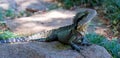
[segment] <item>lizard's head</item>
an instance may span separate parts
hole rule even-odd
[[[82,26],[83,27],[85,26],[82,25],[78,25],[78,22],[82,21],[84,17],[85,18],[88,14],[88,12],[86,11],[82,12],[78,12],[74,18],[73,24],[75,25],[75,29],[80,30]]]
[[[84,12],[78,12],[75,16],[73,20],[73,24],[75,24],[81,20],[88,15],[88,12],[86,11]]]
[[[78,12],[77,15],[76,19],[78,19],[83,18],[83,17],[88,15],[88,11],[83,11],[85,12]]]
[[[89,9],[87,9],[83,12],[81,12],[77,13],[75,17],[74,18],[73,24],[75,27],[74,26],[75,30],[76,30],[80,33],[85,33],[86,30],[89,22],[94,18],[96,14],[97,14],[95,10]]]

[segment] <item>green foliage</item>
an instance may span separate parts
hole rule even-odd
[[[90,42],[94,43],[95,44],[100,44],[104,39],[105,41],[105,37],[104,36],[93,33],[94,34],[87,34],[86,36]],[[96,40],[96,38],[97,38],[97,39]]]
[[[97,6],[103,5],[102,4],[104,0],[59,0],[57,1],[61,2],[62,6],[68,9],[75,6],[81,6],[79,5],[86,6],[90,7]]]
[[[0,20],[2,20],[7,17],[7,18],[11,18],[14,19],[12,18],[24,17],[31,16],[33,14],[31,12],[25,11],[15,12],[15,10],[14,9],[2,10],[2,8],[0,8]]]
[[[16,15],[14,11],[12,10],[14,9],[3,10],[1,7],[0,10],[0,21],[3,21],[5,17],[15,18]]]
[[[18,36],[9,31],[1,31],[0,29],[0,40],[5,39],[17,37]]]
[[[73,6],[74,6],[74,1],[72,0],[73,1],[68,0],[66,0],[62,3],[64,3],[64,7],[69,8]]]
[[[58,2],[59,2],[63,5],[61,6],[67,9],[71,8],[74,4],[73,0],[69,1],[71,0],[58,0]]]
[[[27,11],[24,11],[16,12],[12,9],[9,9],[5,11],[5,16],[11,18],[15,18],[24,17],[31,16],[31,13]]]
[[[119,55],[120,51],[120,44],[116,41],[118,40],[110,40],[112,41],[107,40],[104,36],[93,33],[94,34],[87,34],[86,36],[91,43],[100,45],[101,46],[105,47],[108,51],[109,52],[113,55],[114,58],[120,58],[120,53]]]
[[[13,9],[9,9],[5,11],[5,16],[7,17],[14,18],[15,16],[15,11]]]
[[[27,11],[20,11],[17,15],[16,17],[19,17],[17,18],[22,17],[27,17],[32,15],[32,13]]]
[[[117,54],[120,52],[120,44],[116,41],[112,40],[114,41],[111,41],[103,42],[101,45],[105,47],[115,58],[119,58],[120,56],[120,55]]]
[[[106,18],[110,19],[112,31],[116,34],[114,35],[118,35],[119,32],[120,34],[119,28],[120,30],[120,22],[119,24],[120,20],[120,0],[108,0],[110,1],[105,0],[105,2],[103,6],[104,6],[105,10],[105,12]]]
[[[3,12],[1,7],[0,10],[0,21],[3,21]]]

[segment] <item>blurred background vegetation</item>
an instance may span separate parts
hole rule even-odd
[[[107,38],[101,35],[94,33],[90,33],[92,34],[86,34],[86,36],[91,43],[96,44],[102,46],[107,49],[107,50],[113,57],[114,58],[120,58],[120,53],[119,55],[120,49],[120,45],[117,41],[117,39],[108,40]]]
[[[86,36],[90,42],[96,44],[100,45],[104,47],[109,51],[112,56],[113,54],[113,58],[120,58],[120,44],[119,44],[117,39],[120,39],[120,0],[56,0],[56,3],[57,1],[59,7],[62,7],[66,9],[72,10],[78,7],[87,8],[92,8],[97,10],[99,16],[100,14],[100,17],[103,17],[106,21],[106,18],[109,22],[108,27],[109,25],[109,27],[113,33],[113,35],[117,37],[117,38],[112,39],[111,41],[107,39],[104,36],[96,34],[97,33],[87,34]],[[25,16],[29,16],[32,14],[26,11],[22,11],[19,13],[15,13],[14,10],[11,9],[7,10],[2,10],[0,7],[0,26],[6,26],[4,22],[4,18],[13,18]],[[8,30],[0,30],[0,40],[3,39],[16,37],[18,36]]]

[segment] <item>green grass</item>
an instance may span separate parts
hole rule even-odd
[[[115,36],[118,36],[120,33],[119,29],[120,31],[120,22],[119,24],[120,20],[120,0],[108,0],[110,1],[105,0],[105,2],[103,6],[104,8],[105,13],[105,17],[110,20],[111,26],[111,28]]]
[[[9,31],[1,31],[0,29],[0,40],[11,38],[12,38],[19,37],[13,33]]]
[[[15,11],[13,9],[9,9],[5,11],[5,15],[6,17],[15,18],[16,14],[15,16]]]
[[[58,2],[60,2],[64,8],[69,9],[72,7],[77,6],[81,6],[81,5],[85,7],[90,7],[101,6],[104,1],[105,0],[58,0]]]
[[[102,46],[107,49],[107,50],[113,57],[114,58],[120,58],[120,53],[119,55],[120,51],[120,45],[116,39],[111,40],[111,41],[106,39],[106,37],[104,37],[104,36],[93,33],[94,34],[87,34],[86,36],[91,43],[96,44]]]

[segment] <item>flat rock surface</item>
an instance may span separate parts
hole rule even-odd
[[[42,31],[49,30],[65,26],[72,24],[72,20],[75,15],[75,11],[69,11],[61,9],[55,9],[57,10],[53,10],[45,13],[39,14],[33,16],[27,17],[18,18],[13,20],[6,20],[7,23],[6,23],[10,29],[12,31],[16,33],[23,34],[28,34],[32,33],[30,34],[36,33]]]
[[[26,43],[22,43],[8,44],[4,44],[0,45],[0,58],[112,58],[110,54],[105,50],[106,49],[100,46],[94,45],[92,45],[87,47],[83,47],[84,49],[79,53],[74,50],[71,49],[70,46],[64,45],[58,42],[46,42],[48,43],[44,42],[24,42]]]

